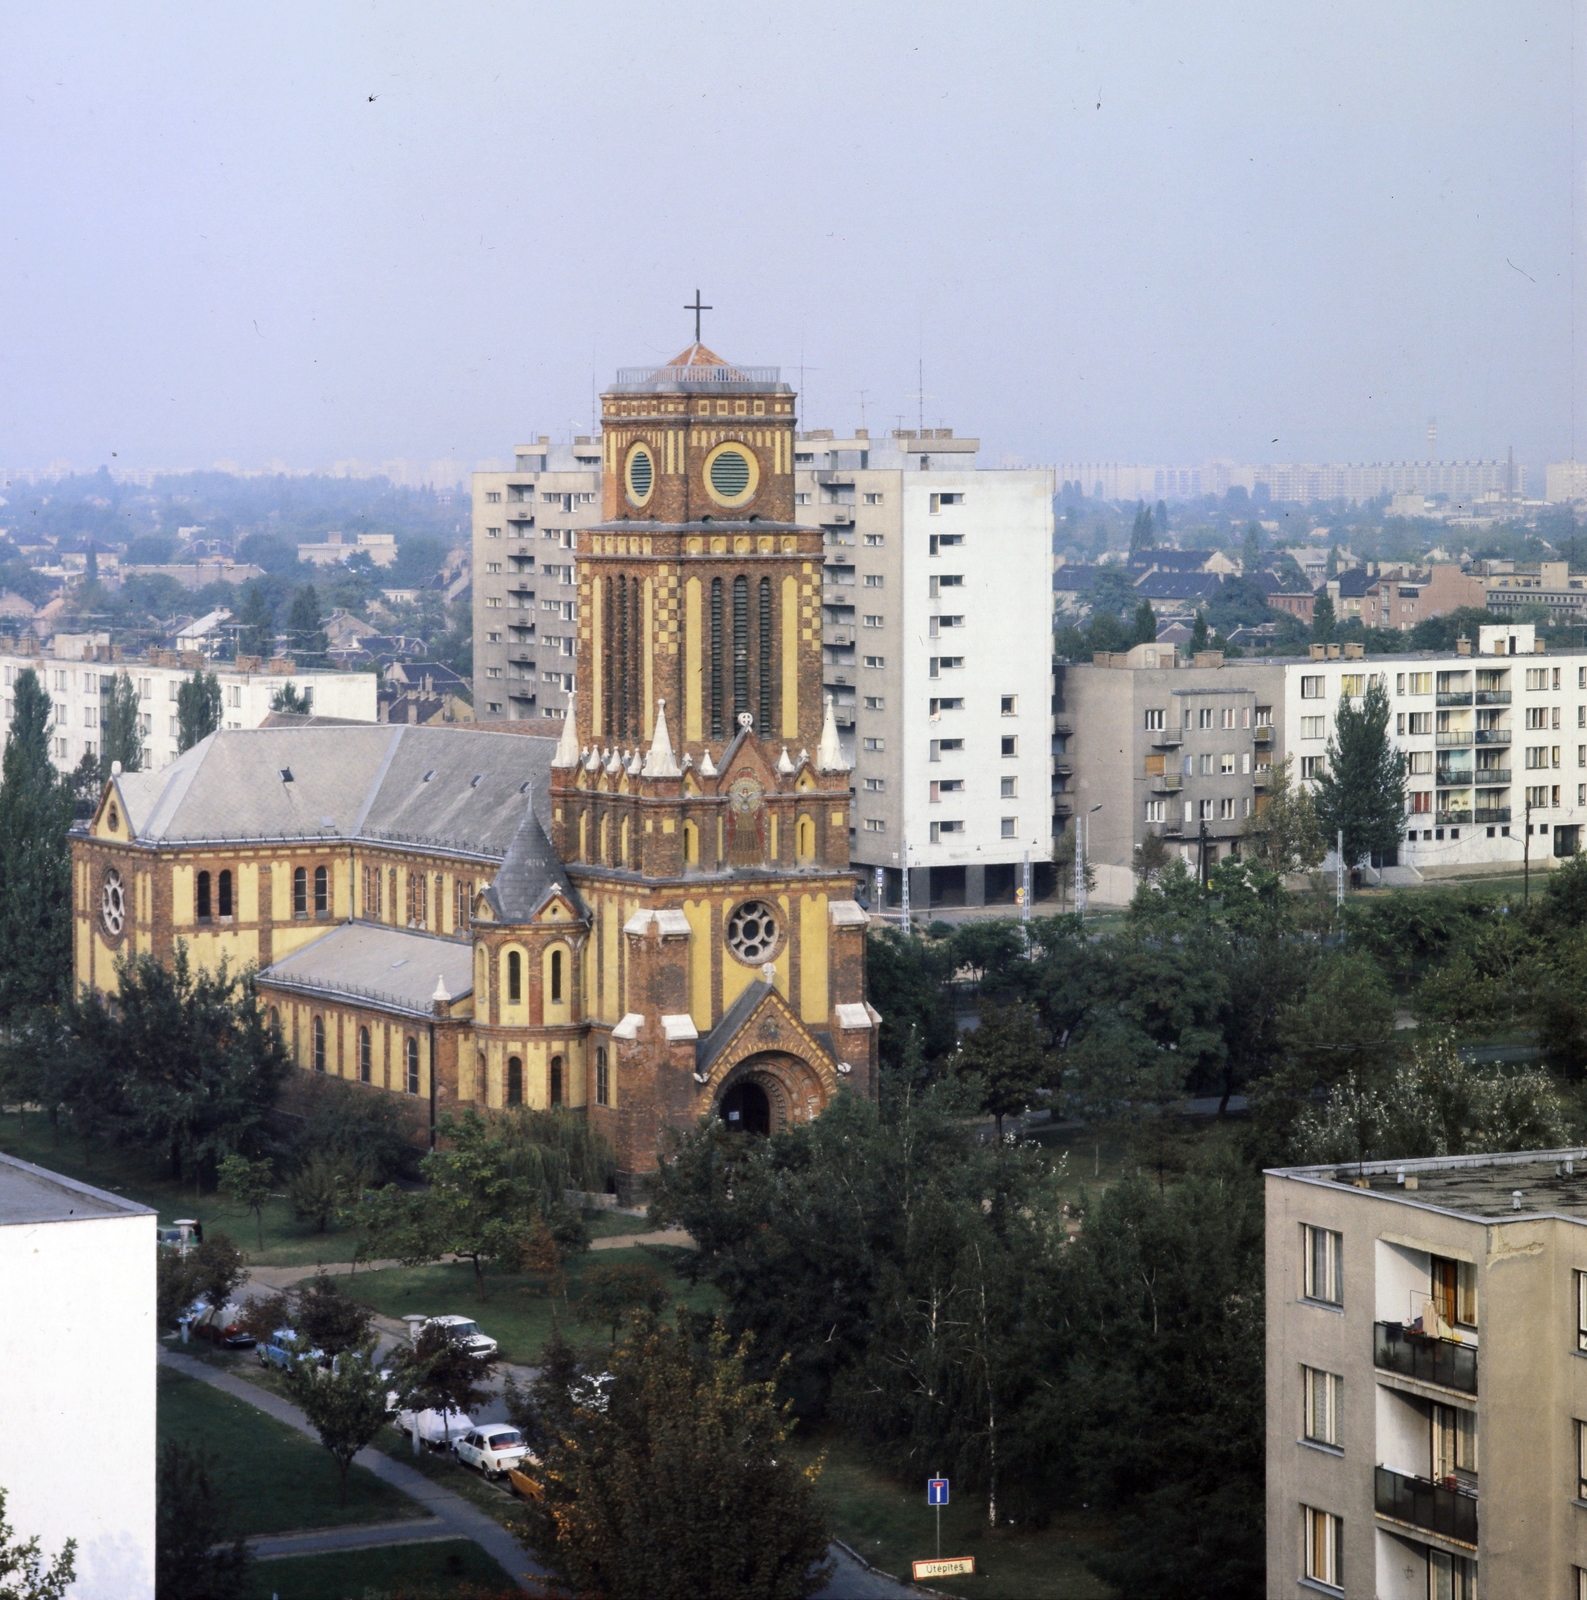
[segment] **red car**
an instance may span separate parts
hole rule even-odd
[[[228,1303],[217,1315],[203,1300],[194,1304],[190,1313],[192,1318],[191,1331],[194,1336],[214,1342],[218,1346],[226,1348],[252,1348],[256,1342],[255,1335],[242,1325],[243,1308],[235,1303]]]

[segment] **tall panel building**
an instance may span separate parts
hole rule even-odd
[[[1049,718],[1051,642],[1049,600],[1053,475],[1049,469],[986,470],[975,466],[978,441],[940,430],[895,432],[884,439],[805,432],[795,445],[795,511],[823,528],[824,682],[852,751],[856,792],[853,860],[872,876],[880,869],[888,903],[897,903],[907,860],[913,902],[923,907],[1013,902],[1028,854],[1039,894],[1052,883]]]
[[[600,441],[582,436],[570,444],[553,444],[542,435],[534,443],[517,446],[512,472],[476,472],[473,476],[472,528],[475,715],[482,721],[563,718],[576,680],[577,588],[573,573],[578,532],[599,520],[601,492]]]

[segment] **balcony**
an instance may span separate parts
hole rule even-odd
[[[1511,741],[1511,729],[1478,729],[1475,734],[1475,742],[1479,745],[1509,745]]]
[[[1177,729],[1160,729],[1151,731],[1149,738],[1152,745],[1158,748],[1178,748],[1182,743],[1182,730]]]
[[[507,521],[532,523],[534,519],[534,513],[529,504],[525,502],[510,505],[505,514]]]
[[[1477,768],[1472,776],[1477,787],[1494,788],[1508,786],[1512,778],[1511,770],[1507,768]]]
[[[1055,736],[1062,737],[1070,737],[1073,733],[1073,723],[1069,718],[1061,716],[1055,716],[1052,721],[1051,733]]]
[[[1258,764],[1255,768],[1253,775],[1253,786],[1258,789],[1265,789],[1271,787],[1273,770],[1271,763],[1267,764]]]
[[[1476,1496],[1428,1479],[1410,1476],[1379,1465],[1375,1470],[1375,1509],[1378,1514],[1475,1548],[1478,1542]]]
[[[1254,741],[1259,744],[1272,743],[1274,736],[1274,730],[1271,723],[1257,723],[1253,730]]]
[[[1067,794],[1055,794],[1052,798],[1053,809],[1055,816],[1068,816],[1073,814],[1074,808],[1073,798]]]
[[[1473,821],[1478,824],[1508,824],[1511,819],[1511,807],[1484,808],[1478,807],[1472,813]]]
[[[1473,744],[1475,738],[1471,730],[1461,731],[1438,732],[1435,737],[1437,748],[1453,748],[1468,747]],[[1481,736],[1477,735],[1479,742]]]
[[[1183,775],[1179,773],[1157,773],[1148,775],[1149,785],[1153,793],[1177,793],[1182,789]]]
[[[1164,823],[1162,829],[1164,836],[1177,838],[1182,836],[1184,831],[1183,824],[1180,820],[1171,820]]]
[[[823,642],[829,646],[846,647],[853,647],[856,642],[856,631],[853,627],[828,625],[825,631]]]
[[[1480,689],[1476,690],[1476,705],[1481,706],[1492,706],[1507,705],[1511,704],[1512,694],[1508,689]]]
[[[1074,768],[1072,763],[1063,755],[1053,761],[1052,772],[1058,776],[1066,778],[1073,775]]]
[[[1424,1382],[1440,1385],[1474,1395],[1478,1392],[1477,1364],[1478,1354],[1476,1345],[1425,1336],[1396,1323],[1375,1323],[1374,1365],[1379,1369]]]
[[[1474,812],[1469,809],[1462,809],[1444,810],[1435,811],[1434,819],[1436,824],[1440,825],[1451,824],[1458,825],[1469,824],[1473,822]]]
[[[1468,690],[1461,692],[1455,692],[1439,691],[1436,696],[1436,706],[1443,707],[1468,706],[1472,705],[1472,691]]]

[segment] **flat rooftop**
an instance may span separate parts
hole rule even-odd
[[[155,1215],[149,1208],[9,1156],[0,1155],[0,1226]]]

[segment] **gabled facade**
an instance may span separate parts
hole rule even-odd
[[[403,726],[274,728],[216,734],[160,774],[116,774],[74,852],[77,982],[113,991],[118,958],[135,950],[171,959],[180,940],[200,963],[258,964],[260,991],[299,1065],[405,1096],[420,1134],[456,1105],[579,1107],[613,1142],[627,1193],[655,1170],[664,1132],[715,1113],[734,1126],[764,1130],[816,1116],[840,1089],[874,1095],[877,1015],[864,1000],[865,925],[849,864],[850,774],[821,685],[821,533],[791,523],[793,393],[771,373],[732,368],[698,344],[667,367],[629,374],[604,397],[607,522],[579,534],[578,694],[559,741],[474,730]]]

